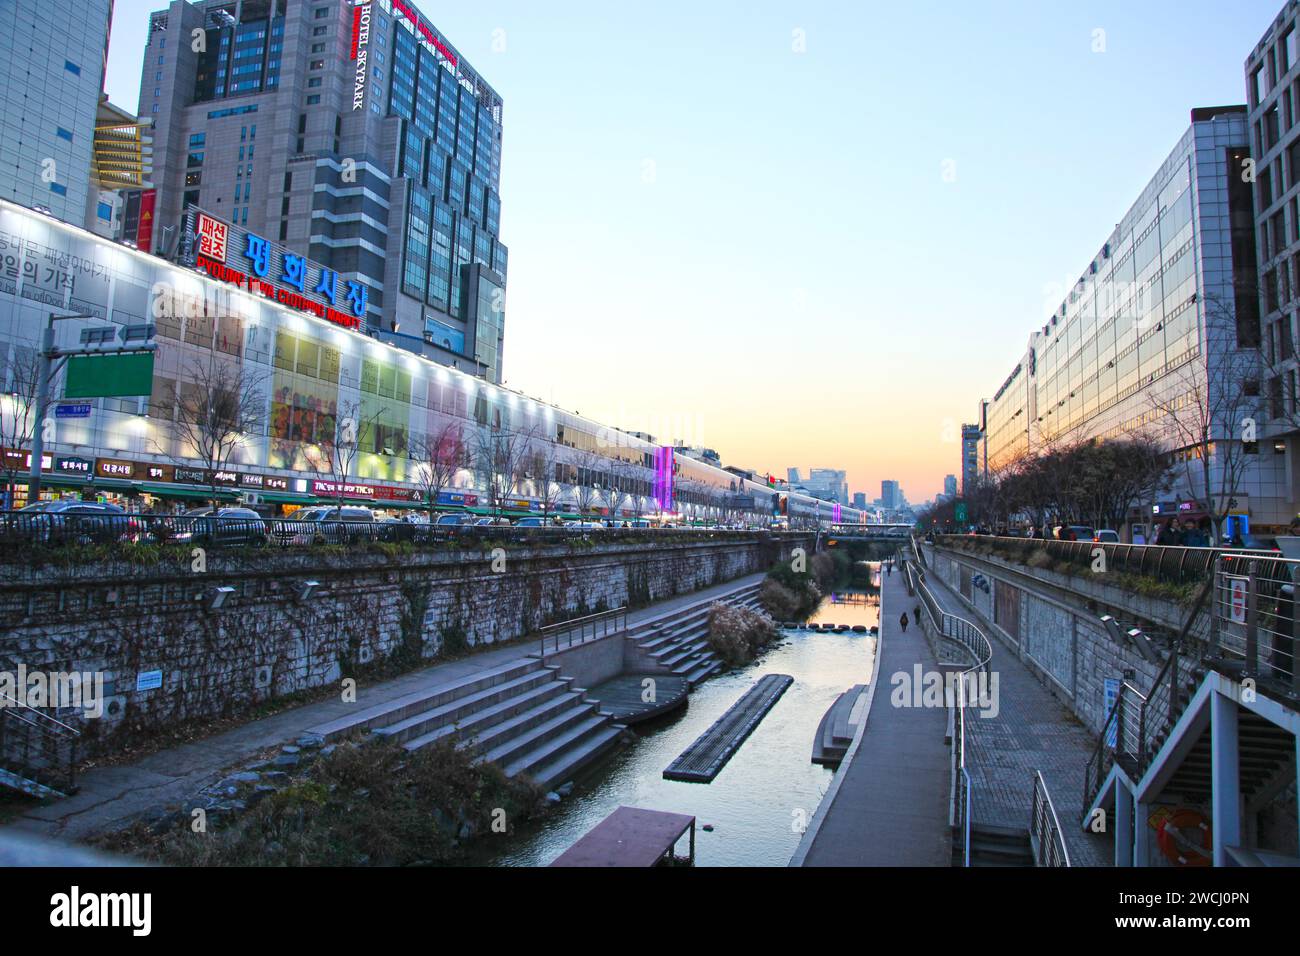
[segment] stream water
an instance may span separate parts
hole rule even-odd
[[[536,829],[519,834],[508,851],[475,860],[484,865],[546,866],[620,805],[688,813],[697,817],[696,861],[699,866],[785,866],[800,841],[802,825],[810,821],[834,773],[810,762],[811,750],[818,723],[840,693],[870,678],[876,639],[868,634],[783,631],[782,638],[751,665],[705,682],[692,693],[686,711],[636,728],[640,739],[578,780],[572,793]],[[790,674],[795,681],[712,782],[704,784],[663,780],[661,772],[764,673]],[[878,596],[858,593],[829,595],[809,621],[820,623],[878,625]],[[677,850],[685,852],[685,838]]]

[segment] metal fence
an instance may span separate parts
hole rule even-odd
[[[1297,612],[1296,583],[1300,576],[1300,561],[1239,555],[1222,554],[1216,562],[1213,584],[1213,613],[1209,655],[1220,668],[1255,680],[1259,686],[1294,704],[1300,697],[1300,672],[1296,660],[1297,639],[1300,635],[1300,616]]]
[[[1185,583],[1204,580],[1210,576],[1220,556],[1251,557],[1259,559],[1278,559],[1278,552],[1243,549],[1142,545],[984,535],[935,534],[934,539],[937,544],[957,550],[984,550],[1026,564],[1034,553],[1044,553],[1050,558],[1089,570],[1094,566],[1099,550],[1105,559],[1107,571],[1141,575],[1172,583]]]
[[[549,645],[552,653],[574,645],[623,633],[627,630],[627,607],[622,607],[615,609],[597,613],[549,625],[541,629],[540,655],[544,660]]]
[[[52,548],[90,544],[193,544],[208,547],[296,547],[330,544],[348,545],[382,542],[411,542],[419,544],[495,542],[560,543],[576,539],[689,541],[704,540],[761,540],[788,535],[799,537],[800,533],[763,530],[720,530],[693,528],[632,528],[450,524],[397,521],[350,520],[345,507],[344,516],[314,520],[227,516],[163,515],[109,512],[0,512],[0,552],[20,550],[35,546]]]
[[[1044,779],[1040,771],[1035,771],[1033,779],[1033,792],[1029,827],[1030,839],[1035,865],[1041,867],[1067,867],[1071,865],[1062,829]]]

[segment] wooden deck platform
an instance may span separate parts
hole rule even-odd
[[[682,753],[663,773],[664,779],[706,783],[714,779],[762,719],[793,682],[789,675],[769,674],[764,676]]]
[[[695,854],[695,816],[621,806],[574,844],[552,863],[552,867],[653,867],[670,857],[678,840],[689,831],[690,835],[689,859],[693,862]]]
[[[588,689],[589,696],[599,701],[601,710],[612,715],[617,723],[632,725],[687,706],[690,683],[686,677],[668,674],[623,674]],[[646,680],[653,680],[653,699],[648,701]]]

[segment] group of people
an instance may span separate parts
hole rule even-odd
[[[1187,519],[1180,525],[1177,519],[1170,519],[1165,525],[1156,525],[1152,544],[1166,546],[1199,547],[1208,547],[1212,544],[1209,532],[1201,528],[1192,519]],[[1239,542],[1228,542],[1234,546],[1240,546]]]

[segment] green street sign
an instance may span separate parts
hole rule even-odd
[[[68,360],[64,398],[132,397],[150,395],[152,391],[154,353],[137,353],[124,355],[74,356]]]
[[[955,507],[955,517],[958,522],[963,523],[967,522],[967,505],[963,502],[958,502]]]

